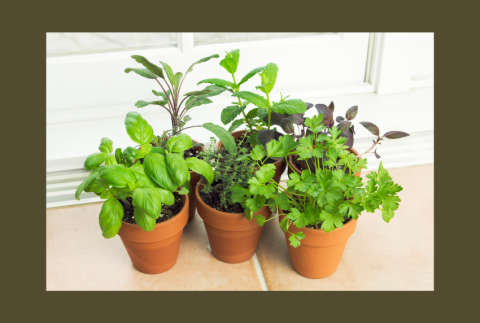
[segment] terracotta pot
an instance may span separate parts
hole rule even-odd
[[[281,176],[284,172],[286,168],[287,164],[283,158],[282,159],[274,163],[276,170],[275,174],[273,178],[275,182],[279,183]],[[238,139],[241,136],[247,131],[243,130],[239,130],[231,133],[234,138],[234,139]],[[217,147],[224,147],[220,140],[217,144]],[[250,135],[250,132],[246,133]]]
[[[173,267],[177,260],[184,226],[186,225],[188,219],[189,199],[187,195],[181,195],[183,206],[182,210],[174,217],[166,221],[156,224],[154,230],[149,232],[143,230],[138,225],[123,222],[121,227],[118,233],[129,255],[134,267],[141,272],[148,274],[158,274],[167,271]]]
[[[195,194],[197,199],[197,205],[199,216],[203,219],[212,252],[215,257],[220,260],[227,263],[240,263],[249,260],[253,255],[257,247],[263,227],[258,226],[254,218],[250,221],[245,218],[244,213],[227,213],[216,210],[207,205],[200,197],[200,190],[204,187],[200,182],[196,188]],[[268,219],[271,214],[269,207],[265,206],[253,215],[261,214]]]
[[[295,166],[294,161],[293,159],[294,155],[290,155],[288,158],[289,165],[292,167],[288,167],[288,174],[290,174],[293,172],[292,168],[299,174],[301,175],[301,170],[300,170]],[[352,148],[348,148],[350,149],[346,149],[351,153],[353,153],[356,155],[360,154],[354,149]],[[361,174],[361,172],[357,172],[354,176],[359,177]],[[358,158],[361,159],[361,157]]]
[[[290,244],[289,240],[290,234],[285,231],[285,235],[292,264],[296,272],[305,277],[315,279],[325,278],[333,274],[337,269],[349,238],[355,230],[357,224],[356,220],[352,219],[341,228],[337,228],[333,231],[327,233],[323,230],[304,228],[299,229],[293,225],[289,226],[289,230],[294,233],[301,232],[306,236],[301,241],[301,245],[294,249]],[[285,216],[281,215],[278,220],[281,221]],[[284,212],[279,209],[280,214]]]
[[[188,222],[190,222],[194,217],[196,210],[196,202],[195,191],[197,184],[200,179],[200,175],[194,172],[195,171],[190,171],[190,177],[191,192],[189,195],[189,211]],[[204,150],[204,147],[200,146],[195,148],[198,152]],[[195,143],[199,143],[198,142],[192,139]]]

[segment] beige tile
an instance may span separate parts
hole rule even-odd
[[[284,235],[276,219],[266,224],[257,251],[258,258],[269,290],[433,290],[434,265],[433,260],[433,165],[426,165],[388,170],[394,180],[403,186],[404,190],[398,194],[402,200],[394,218],[387,224],[382,219],[381,212],[371,213],[362,213],[355,232],[349,240],[338,269],[333,275],[324,279],[313,280],[301,276],[294,271],[290,260]]]
[[[47,210],[47,290],[262,290],[254,264],[253,260],[240,264],[227,264],[217,260],[207,249],[208,240],[202,220],[197,214],[194,220],[185,227],[177,263],[170,271],[157,275],[149,275],[141,273],[133,267],[119,236],[109,239],[103,239],[98,222],[98,214],[101,208],[101,203],[87,205]]]

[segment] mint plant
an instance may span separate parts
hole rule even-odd
[[[145,231],[153,231],[157,218],[161,217],[162,204],[170,205],[174,203],[174,192],[181,194],[187,194],[190,189],[190,169],[201,174],[211,183],[213,179],[213,170],[207,163],[194,157],[183,159],[183,152],[192,147],[192,140],[187,134],[179,134],[170,138],[167,143],[167,149],[152,146],[151,141],[154,136],[153,128],[136,112],[129,112],[125,119],[126,130],[130,138],[140,146],[140,150],[129,147],[123,150],[118,147],[113,154],[113,142],[107,138],[102,138],[99,148],[100,152],[94,153],[88,156],[84,163],[84,168],[92,173],[78,186],[74,197],[79,200],[82,192],[93,192],[105,200],[99,215],[99,221],[103,236],[107,238],[112,238],[117,234],[122,224],[124,209],[121,200],[125,203],[130,203],[126,198],[132,198],[135,222]]]
[[[279,102],[270,102],[270,94],[273,89],[276,82],[278,71],[278,66],[274,63],[270,63],[263,67],[259,67],[254,69],[248,73],[237,83],[235,76],[240,58],[240,50],[238,49],[226,53],[225,58],[219,63],[231,76],[233,82],[222,79],[213,78],[200,81],[198,84],[207,83],[227,88],[239,102],[232,102],[233,105],[223,109],[221,116],[221,120],[224,125],[232,123],[227,132],[233,131],[245,123],[250,133],[249,142],[254,146],[260,143],[258,139],[258,131],[265,128],[271,131],[271,117],[272,113],[287,113],[292,114],[306,112],[305,103],[300,100],[286,100],[290,96],[284,97],[281,95]],[[266,95],[265,97],[248,91],[240,91],[241,85],[257,74],[261,77],[261,84],[255,87]],[[246,106],[250,103],[257,107],[245,113]],[[236,119],[241,113],[243,118]]]
[[[368,180],[365,184],[361,178],[354,175],[366,167],[368,160],[359,158],[347,150],[347,138],[341,136],[342,130],[335,126],[331,126],[327,134],[322,113],[320,115],[304,119],[308,134],[295,141],[293,136],[285,135],[267,142],[267,157],[282,157],[286,159],[291,155],[298,155],[301,160],[313,158],[313,165],[302,171],[300,176],[296,171],[290,173],[286,188],[273,180],[275,170],[272,164],[264,164],[265,151],[257,146],[247,157],[256,163],[259,168],[254,177],[250,179],[248,188],[237,185],[232,200],[242,204],[248,214],[258,211],[261,206],[265,205],[282,210],[277,216],[285,215],[279,226],[291,235],[289,239],[292,247],[299,247],[304,236],[303,232],[293,233],[288,230],[292,224],[299,228],[323,229],[326,233],[341,227],[351,219],[357,219],[362,210],[371,213],[381,208],[384,221],[388,223],[393,217],[401,201],[397,194],[403,188],[394,182],[381,163],[377,172],[372,171],[367,176]],[[256,222],[262,227],[267,220],[262,215],[255,215]]]

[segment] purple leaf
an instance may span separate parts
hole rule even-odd
[[[287,117],[286,115],[280,113],[272,112],[271,113],[271,121],[270,119],[271,125],[281,125],[281,120]],[[263,119],[264,122],[268,124],[268,113]]]
[[[288,115],[288,119],[292,122],[298,125],[302,125],[305,120],[304,115],[304,113],[300,113],[296,114]]]
[[[322,120],[323,125],[329,128],[332,126],[333,126],[333,114],[332,112],[326,105],[322,104],[316,104],[315,107],[317,110],[319,114],[323,114],[323,122]]]
[[[265,145],[270,141],[273,139],[278,140],[279,137],[284,135],[283,134],[277,131],[269,130],[264,130],[266,129],[258,131],[258,135],[259,139],[262,144]]]
[[[340,121],[338,127],[342,132],[342,133],[347,134],[345,133],[350,132],[349,130],[352,123],[348,121],[342,120],[344,121]]]
[[[364,121],[359,123],[366,128],[368,130],[374,135],[379,136],[379,129],[375,124],[368,122]]]
[[[392,131],[385,133],[383,137],[385,137],[389,139],[397,139],[405,137],[410,136],[409,134],[401,131]]]
[[[306,110],[308,110],[313,107],[313,104],[311,103],[305,103],[306,105]]]
[[[332,101],[328,107],[331,111],[333,115],[334,109],[334,102]]]
[[[294,127],[293,122],[286,118],[281,120],[281,126],[283,130],[287,133],[291,134],[294,133]]]
[[[357,114],[358,112],[358,106],[353,106],[347,110],[346,115],[347,120],[353,120]]]
[[[377,149],[375,149],[375,152],[374,152],[377,159],[380,159],[381,158],[380,155],[377,154]]]
[[[336,120],[339,124],[340,122],[341,121],[346,119],[341,116],[337,116],[336,119]]]

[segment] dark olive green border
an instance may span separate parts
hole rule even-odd
[[[3,250],[2,272],[5,284],[5,309],[19,321],[46,319],[51,322],[92,321],[112,321],[122,318],[126,321],[153,319],[157,321],[173,319],[178,322],[189,319],[193,322],[216,319],[223,321],[254,320],[264,316],[269,322],[292,320],[305,323],[309,316],[316,321],[336,320],[356,322],[360,318],[388,321],[402,318],[410,321],[431,320],[435,317],[458,319],[466,314],[478,297],[469,291],[474,289],[473,270],[479,270],[471,261],[478,258],[478,251],[464,249],[478,244],[477,236],[466,232],[478,222],[478,211],[468,212],[466,207],[475,203],[478,190],[475,178],[475,156],[467,157],[476,150],[476,137],[468,137],[469,129],[476,129],[478,117],[478,79],[476,71],[478,67],[478,39],[476,9],[461,7],[459,2],[423,5],[418,2],[356,2],[351,5],[339,1],[333,9],[332,3],[318,2],[311,4],[296,2],[256,2],[250,6],[245,2],[230,3],[182,2],[174,9],[170,3],[158,2],[150,7],[136,2],[109,2],[108,7],[98,2],[57,2],[56,7],[40,1],[33,4],[22,2],[4,8],[2,53],[3,59],[2,132],[4,137],[3,170],[4,205],[2,226]],[[271,293],[249,292],[139,292],[131,293],[109,292],[46,292],[46,242],[45,201],[46,103],[45,32],[80,31],[179,31],[187,31],[352,31],[435,31],[435,158],[436,164],[435,203],[435,292],[277,292]],[[454,178],[470,178],[471,190],[464,184],[455,184]],[[469,147],[461,147],[460,142],[470,143]]]

